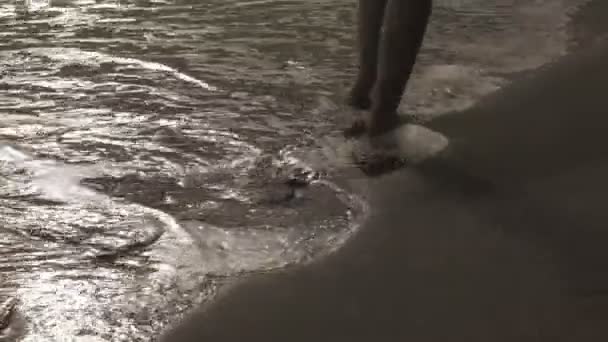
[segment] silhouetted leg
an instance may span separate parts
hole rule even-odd
[[[372,114],[368,134],[373,135],[378,135],[386,132],[396,127],[399,123],[397,112],[399,104],[414,66],[426,29],[432,9],[432,0],[389,0],[385,12],[382,37],[379,45],[377,78],[372,97]]]
[[[377,65],[378,59],[378,50],[381,31],[387,0],[359,0],[358,11],[358,37],[359,59],[359,70],[356,82],[351,91],[350,95],[349,104],[354,107],[360,109],[368,109],[371,107],[370,94],[376,80]]]

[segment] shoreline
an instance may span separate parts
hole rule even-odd
[[[435,119],[426,125],[461,143],[455,145],[456,156],[369,180],[371,215],[364,227],[333,255],[303,266],[265,275],[253,276],[223,292],[212,305],[191,315],[164,337],[162,341],[239,341],[245,338],[272,341],[353,341],[388,340],[436,341],[600,341],[608,338],[608,328],[603,324],[608,316],[608,277],[603,272],[608,265],[608,252],[601,243],[608,238],[608,230],[602,229],[608,219],[602,199],[608,184],[604,176],[608,170],[608,143],[603,136],[603,128],[608,127],[607,100],[602,90],[608,79],[608,44],[585,52],[566,57],[528,79],[515,82],[466,111]]]

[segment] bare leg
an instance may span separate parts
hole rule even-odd
[[[358,11],[358,28],[359,70],[357,79],[354,86],[351,91],[349,102],[353,107],[360,109],[368,109],[371,107],[370,94],[376,80],[379,40],[380,42],[381,31],[387,0],[359,0]]]
[[[384,17],[384,28],[378,54],[377,78],[372,97],[372,107],[371,120],[368,133],[373,136],[387,132],[395,128],[399,123],[397,111],[400,101],[414,66],[426,30],[432,7],[432,0],[389,0],[386,9],[386,13]]]

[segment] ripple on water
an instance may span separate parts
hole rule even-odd
[[[263,179],[257,171],[235,177],[226,166],[202,173],[188,175],[180,181],[174,178],[148,179],[130,174],[116,178],[94,165],[73,165],[35,158],[5,145],[0,154],[4,183],[1,189],[3,252],[0,256],[0,270],[7,275],[0,288],[9,295],[19,299],[19,308],[28,323],[28,340],[55,339],[66,334],[77,336],[94,335],[111,340],[122,332],[138,329],[125,340],[145,339],[194,303],[211,298],[216,285],[214,279],[251,271],[281,267],[294,262],[302,262],[339,245],[349,232],[356,204],[349,196],[336,188],[324,191],[324,206],[334,207],[334,214],[318,215],[319,208],[315,200],[278,198],[279,204],[261,205],[252,198],[270,186],[285,186],[284,182],[271,184],[272,179]],[[56,321],[54,317],[86,317],[66,324],[64,320]],[[150,192],[162,192],[156,202]],[[242,161],[250,169],[259,164]],[[146,319],[131,319],[132,314]],[[156,323],[150,327],[149,319]]]

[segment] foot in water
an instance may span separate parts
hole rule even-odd
[[[371,175],[378,175],[402,166],[406,163],[416,163],[435,155],[446,148],[449,140],[441,134],[416,123],[415,117],[399,115],[396,110],[397,105],[388,106],[375,106],[366,118],[360,111],[354,112],[354,119],[350,127],[344,130],[344,137],[348,139],[357,139],[356,147],[353,152],[354,162]],[[356,85],[351,92],[348,104],[356,110],[366,108],[368,97],[360,95]]]
[[[353,118],[349,127],[343,130],[343,134],[345,138],[359,138],[365,135],[375,136],[376,135],[382,135],[382,133],[387,132],[397,127],[405,124],[415,122],[414,118],[410,116],[399,115],[395,115],[393,120],[389,123],[378,125],[371,123],[372,119],[370,117],[366,117],[363,112],[358,111],[352,114]]]
[[[373,134],[368,132],[359,138],[356,143],[353,152],[354,163],[366,173],[370,176],[378,176],[399,168],[407,164],[415,164],[437,155],[448,146],[448,139],[442,134],[418,124],[404,122],[391,129]]]

